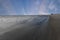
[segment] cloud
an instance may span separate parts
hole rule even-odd
[[[9,15],[16,15],[16,13],[10,1],[11,0],[3,0],[1,3],[1,4],[4,8],[4,10],[8,11],[6,12],[8,16]]]
[[[27,15],[26,14],[24,7],[22,8],[23,12],[23,15]]]
[[[50,10],[54,10],[56,8],[55,4],[52,3],[54,2],[51,2],[48,7]]]
[[[46,1],[48,0],[43,0],[41,4],[39,10],[40,8],[39,13],[41,15],[48,15],[49,14],[46,8],[47,8],[46,5],[47,7]]]
[[[40,0],[35,0],[34,3],[35,1],[35,5],[40,5]]]
[[[24,3],[23,1],[18,2],[17,0],[15,1],[15,2],[13,1],[14,2],[14,5],[12,5],[11,0],[0,0],[0,3],[3,7],[2,8],[4,9],[1,11],[6,10],[6,13],[3,13],[3,14],[7,14],[7,15],[21,15],[22,14],[22,15],[40,15],[40,14],[42,15],[43,14],[45,15],[45,14],[49,14],[52,13],[54,11],[54,12],[59,12],[57,10],[59,10],[58,8],[60,7],[58,7],[59,5],[58,5],[58,2],[60,2],[60,0],[58,0],[58,2],[55,3],[55,0],[26,0]],[[50,10],[52,10],[51,12]],[[0,12],[0,13],[2,13]],[[16,1],[17,1],[17,2]],[[58,6],[57,5],[58,5]],[[49,13],[50,12],[50,13]]]
[[[30,0],[32,1],[27,1],[26,8],[24,7],[26,6],[22,6],[23,5],[24,4],[20,5],[20,7],[21,5],[22,7],[21,11],[22,10],[23,15],[36,15],[43,14],[47,14],[46,4],[47,6],[46,1],[47,0],[41,0],[43,1],[39,0]],[[2,5],[7,12],[6,13],[10,15],[17,15],[18,13],[16,14],[15,10],[17,10],[16,8],[14,11],[14,8],[10,1],[11,0],[3,0],[4,1],[1,0],[0,1],[3,1],[1,2],[2,4]],[[28,5],[27,6],[27,4],[28,4]],[[20,8],[19,7],[19,9],[20,9]],[[18,12],[19,12],[19,11],[18,10]],[[20,15],[21,14],[19,14],[19,15]]]
[[[57,1],[60,3],[60,0]]]
[[[49,10],[51,10],[51,13],[58,13],[59,7],[58,2],[51,1],[48,6]]]
[[[46,10],[47,6],[47,2],[46,1],[48,0],[41,0],[43,1],[38,0],[34,0],[30,6],[32,7],[28,7],[27,12],[25,15],[48,15],[49,14],[47,8]],[[29,8],[30,8],[30,9],[29,10]]]
[[[46,12],[41,12],[37,15],[50,15],[50,13]]]

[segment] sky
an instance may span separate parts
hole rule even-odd
[[[44,15],[53,13],[54,14],[60,14],[60,0],[0,0],[0,15]]]

